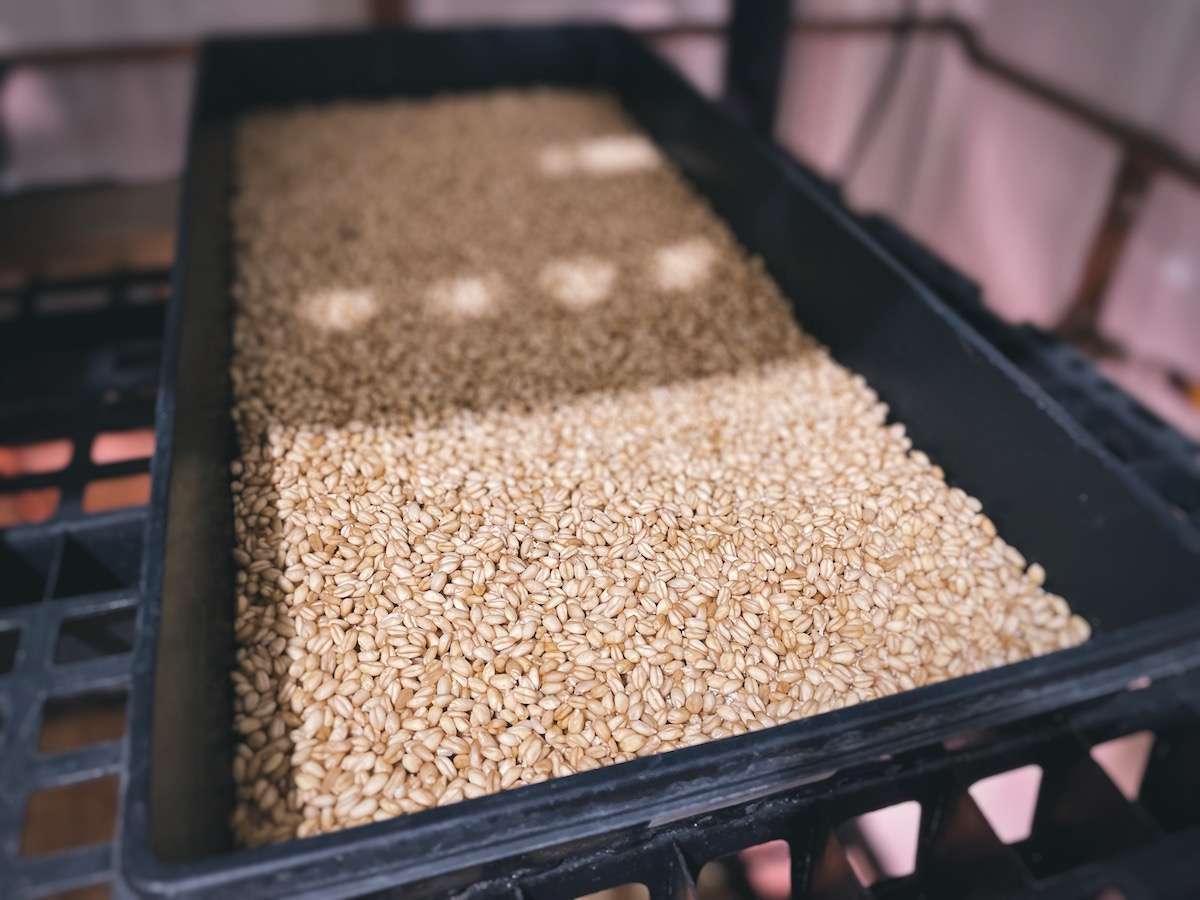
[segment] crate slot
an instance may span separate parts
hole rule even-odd
[[[28,797],[19,853],[24,856],[36,856],[78,847],[110,842],[115,830],[119,779],[115,774],[67,786],[36,791]]]
[[[701,897],[753,896],[766,900],[784,900],[791,896],[791,852],[786,840],[775,840],[760,844],[711,860],[702,867],[697,878],[697,887]]]
[[[998,895],[1009,893],[1019,895],[1027,886],[1028,874],[1017,853],[1000,839],[971,795],[964,791],[948,799],[931,841],[927,857],[922,860],[921,876],[944,887],[946,897],[966,896],[981,885],[986,885]]]
[[[577,898],[577,900],[650,900],[650,892],[646,885],[636,882],[631,882],[600,890]]]
[[[0,675],[8,674],[14,667],[19,644],[20,632],[15,628],[2,628],[0,632]]]
[[[915,801],[907,801],[858,816],[839,829],[839,838],[861,883],[869,887],[877,881],[907,876],[915,872],[921,812],[921,805]]]
[[[1156,830],[1144,813],[1126,799],[1089,754],[1066,755],[1045,764],[1031,836],[1019,849],[1030,868],[1039,878],[1053,875],[1087,862],[1112,858],[1151,840]]]
[[[109,541],[92,544],[86,543],[78,534],[66,537],[57,580],[53,592],[54,599],[103,592],[129,587],[136,583],[140,554],[120,553],[122,548]]]
[[[1178,831],[1200,825],[1200,725],[1195,720],[1185,720],[1166,729],[1156,729],[1155,739],[1139,791],[1139,804],[1149,812],[1160,826],[1169,831]]]
[[[141,506],[148,504],[150,493],[150,477],[148,473],[136,474],[96,480],[88,483],[84,488],[82,504],[83,511],[90,514],[109,510]]]
[[[41,540],[27,543],[12,542],[7,535],[0,535],[0,608],[20,606],[37,603],[45,597],[47,579],[54,547],[52,539]]]
[[[162,350],[160,340],[146,340],[144,341],[128,341],[119,346],[114,355],[114,366],[117,371],[124,374],[157,368],[160,359]]]
[[[1137,800],[1154,742],[1154,734],[1149,731],[1141,731],[1113,739],[1093,746],[1090,751],[1091,756],[1128,800]]]
[[[1028,765],[982,779],[971,785],[968,792],[997,836],[1006,844],[1017,843],[1028,838],[1032,832],[1034,816],[1043,772],[1040,766]]]
[[[130,305],[148,305],[167,301],[170,295],[170,287],[167,282],[148,281],[131,284],[126,290],[125,299]]]
[[[69,620],[62,625],[55,651],[54,662],[59,663],[81,662],[102,657],[128,653],[132,648],[134,632],[135,611],[132,607]]]
[[[108,304],[108,290],[103,286],[89,286],[70,289],[61,289],[46,291],[39,294],[35,302],[35,311],[41,315],[56,315],[94,311],[102,308]]]
[[[126,728],[127,691],[122,690],[102,690],[61,697],[48,698],[43,707],[38,749],[44,753],[58,753],[118,739],[124,735]]]
[[[72,456],[72,442],[66,438],[21,445],[12,445],[0,446],[0,477],[11,478],[23,475],[44,474],[62,470],[70,463]]]
[[[104,432],[96,435],[91,448],[91,459],[94,464],[102,465],[152,457],[155,441],[153,428],[129,430]]]
[[[101,883],[83,886],[53,894],[54,900],[107,900],[113,896],[111,883]]]
[[[870,896],[869,888],[865,888],[857,876],[844,847],[835,832],[829,832],[826,839],[812,859],[808,888],[809,893],[800,896],[839,898],[846,900],[867,900]],[[793,884],[793,886],[802,890],[802,886]]]
[[[46,487],[0,494],[0,529],[20,525],[39,524],[52,519],[58,509],[61,498],[61,490],[56,487]]]

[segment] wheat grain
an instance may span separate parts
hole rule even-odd
[[[247,845],[327,832],[793,720],[1085,641],[1089,627],[1042,586],[1047,574],[1003,542],[976,499],[949,485],[866,384],[797,327],[771,279],[604,96],[541,90],[264,113],[240,124],[237,151],[234,408],[241,453],[232,467],[237,571],[234,834]]]

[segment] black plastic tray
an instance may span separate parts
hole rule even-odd
[[[404,896],[440,895],[520,871],[543,870],[602,847],[611,836],[688,819],[968,730],[1015,720],[1119,690],[1133,678],[1179,670],[1200,644],[1200,534],[1106,452],[1050,398],[904,269],[784,155],[734,124],[628,34],[608,26],[450,32],[389,32],[221,41],[206,46],[198,75],[175,292],[168,318],[141,612],[131,708],[131,754],[122,833],[123,868],[131,885],[145,894],[347,896],[404,884]],[[982,500],[1005,537],[1050,572],[1049,584],[1091,622],[1096,636],[1082,647],[779,727],[317,838],[233,852],[226,822],[232,807],[231,760],[232,561],[228,469],[234,442],[229,414],[229,143],[235,117],[252,109],[350,97],[408,96],[493,86],[546,83],[608,87],[767,267],[794,303],[798,319],[870,382],[952,481]]]

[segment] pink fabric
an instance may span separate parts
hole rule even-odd
[[[1120,161],[1119,148],[1102,136],[969,66],[947,38],[915,37],[894,93],[868,154],[845,187],[848,200],[859,209],[886,213],[984,286],[987,303],[1007,318],[1051,327],[1059,323],[1073,300]],[[996,54],[1171,140],[1195,156],[1200,151],[1200,58],[1200,5],[1188,0],[1163,0],[1149,5],[1113,0],[927,0],[918,5],[923,13],[953,12],[970,20],[986,46]],[[1133,357],[1105,368],[1152,408],[1190,434],[1200,434],[1200,412],[1169,384],[1166,368],[1200,381],[1200,190],[1168,175],[1154,182],[1105,298],[1099,328]],[[887,38],[807,33],[792,39],[778,132],[779,140],[820,171],[840,180],[859,117],[887,54]],[[810,17],[896,14],[897,0],[803,0],[798,9]]]
[[[1200,253],[1196,252],[1200,237],[1200,205],[1195,191],[1174,177],[1161,177],[1154,183],[1115,276],[1101,319],[1102,331],[1126,347],[1136,356],[1172,367],[1200,382]]]
[[[1086,131],[971,69],[946,39],[918,39],[910,51],[896,92],[861,168],[845,186],[849,200],[858,208],[886,213],[984,284],[990,304],[1010,319],[1053,325],[1070,301],[1091,238],[1104,208],[1106,189],[1118,162],[1115,150]],[[840,176],[857,121],[848,111],[862,110],[886,51],[883,40],[869,42],[846,36],[804,36],[793,41],[779,134],[782,141],[821,170]]]

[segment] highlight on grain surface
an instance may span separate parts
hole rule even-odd
[[[543,88],[382,103],[350,103],[250,116],[239,125],[234,219],[238,242],[233,380],[240,453],[232,468],[237,570],[234,834],[244,846],[327,832],[794,720],[1075,644],[1087,639],[1089,626],[1043,585],[1048,575],[1003,541],[977,499],[946,483],[942,470],[912,444],[871,388],[798,327],[774,283],[668,165],[642,166],[644,141],[609,97]],[[535,159],[549,147],[594,149],[562,155],[573,166],[603,158],[604,178],[578,168],[554,178],[512,159]]]
[[[434,313],[454,318],[469,319],[478,318],[485,315],[494,308],[498,296],[502,289],[502,285],[497,277],[459,276],[435,282],[428,292],[429,307]]]
[[[599,303],[609,296],[617,277],[617,268],[611,263],[590,257],[550,261],[537,277],[539,286],[553,296],[566,307],[576,309],[585,309]]]
[[[378,310],[376,302],[370,292],[362,290],[335,289],[318,291],[302,298],[298,304],[298,311],[306,320],[321,329],[329,331],[348,331],[362,326],[375,316]]]
[[[717,255],[716,249],[709,241],[702,237],[697,237],[659,248],[654,255],[654,273],[656,282],[662,290],[683,291],[699,287],[708,277]]]
[[[654,169],[662,164],[662,158],[654,144],[643,136],[635,134],[599,135],[571,144],[554,143],[543,147],[537,155],[538,166],[543,173],[555,177],[565,177],[575,175],[609,176]]]

